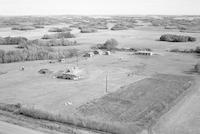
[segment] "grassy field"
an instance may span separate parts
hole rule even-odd
[[[98,120],[104,120],[112,122],[119,122],[123,125],[128,126],[128,124],[131,124],[137,128],[147,128],[153,124],[165,111],[169,109],[179,96],[181,96],[185,91],[189,89],[193,81],[192,77],[183,76],[169,75],[159,74],[149,78],[147,78],[126,86],[115,92],[107,95],[99,99],[95,100],[83,105],[78,108],[79,112],[84,116]]]

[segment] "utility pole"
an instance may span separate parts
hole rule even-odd
[[[152,129],[152,127],[150,125],[148,128],[148,134],[153,134]]]
[[[106,74],[106,94],[108,91],[108,71]]]

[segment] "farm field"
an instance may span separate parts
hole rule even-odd
[[[109,30],[114,25],[113,22],[107,24],[109,29],[102,29],[92,33],[80,33],[80,29],[73,27],[71,33],[75,35],[75,38],[70,38],[66,40],[78,42],[78,45],[60,46],[50,46],[56,50],[61,51],[65,49],[71,51],[73,48],[79,51],[81,55],[64,58],[64,62],[59,62],[59,58],[52,60],[43,60],[23,61],[8,63],[0,63],[0,103],[11,104],[15,104],[19,103],[28,108],[32,108],[65,117],[66,116],[79,117],[87,120],[119,126],[119,133],[130,134],[147,133],[152,126],[152,131],[156,134],[184,134],[189,133],[193,134],[200,132],[198,127],[200,123],[197,118],[200,110],[199,105],[194,102],[199,102],[199,74],[192,71],[195,64],[199,62],[199,55],[195,53],[178,53],[170,52],[170,50],[175,49],[185,50],[194,49],[200,45],[200,37],[199,33],[183,33],[178,30],[165,29],[161,26],[155,27],[144,21],[143,23],[141,18],[138,22],[144,26],[137,26],[133,29],[119,30]],[[118,43],[117,48],[124,48],[151,49],[153,56],[135,55],[133,51],[111,51],[111,55],[95,55],[91,57],[83,57],[83,53],[94,51],[94,47],[112,38],[116,39]],[[19,36],[26,37],[28,40],[39,39],[45,34],[55,34],[47,31],[51,28],[56,27],[68,27],[74,23],[61,23],[48,25],[44,28],[27,31],[13,31],[10,27],[0,28],[0,37],[5,37],[10,36],[15,37]],[[160,36],[164,34],[189,35],[196,38],[196,42],[169,42],[159,41]],[[80,71],[80,79],[74,80],[57,79],[56,75],[70,68],[77,67]],[[21,50],[15,45],[0,45],[0,49],[5,50],[6,53],[11,50]],[[46,74],[40,74],[39,69],[46,69],[51,70]],[[99,130],[103,132],[114,133],[118,130],[113,131],[111,129],[107,131]],[[97,128],[87,128],[89,129],[100,130]],[[172,128],[171,132],[168,128]]]
[[[130,128],[135,129],[129,133],[136,133],[138,129],[146,128],[146,129],[154,123],[164,111],[168,110],[175,101],[175,99],[186,91],[192,86],[193,80],[189,77],[185,76],[167,75],[159,74],[150,78],[146,78],[122,88],[115,92],[105,96],[101,98],[86,104],[80,107],[79,108],[80,113],[87,117],[96,119],[110,121],[115,122],[119,121],[121,125],[125,125],[127,128],[127,132]]]

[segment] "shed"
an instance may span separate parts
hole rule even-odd
[[[145,55],[149,56],[153,55],[153,53],[149,51],[138,51],[133,54],[138,55]]]

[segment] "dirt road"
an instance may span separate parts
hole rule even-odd
[[[200,102],[200,89],[199,89],[192,94],[193,95],[186,96],[184,100],[179,104],[172,109],[166,116],[164,116],[156,126],[154,130],[155,130],[154,134],[199,134],[200,132]]]
[[[0,120],[0,134],[44,134],[44,133],[32,130],[27,128],[23,128],[23,127],[11,124],[5,122],[1,122]]]

